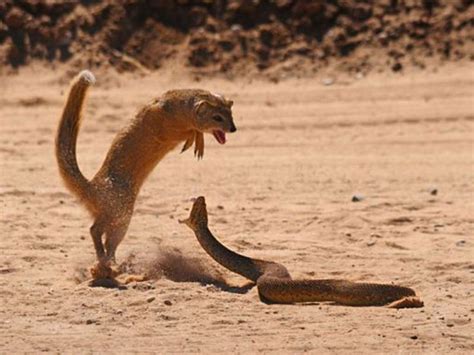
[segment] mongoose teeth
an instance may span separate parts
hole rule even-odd
[[[79,79],[91,85],[95,84],[96,80],[95,76],[94,75],[91,71],[87,70],[84,70],[79,73]]]

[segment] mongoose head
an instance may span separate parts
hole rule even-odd
[[[196,115],[196,128],[203,133],[211,133],[220,144],[225,144],[226,140],[226,133],[232,133],[237,130],[233,121],[231,109],[233,101],[225,99],[223,96],[210,93],[202,94],[197,98],[194,106],[194,110]]]

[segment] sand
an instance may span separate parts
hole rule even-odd
[[[153,173],[142,190],[128,234],[118,250],[118,262],[126,262],[131,271],[149,271],[154,279],[130,284],[127,291],[87,287],[88,267],[94,263],[94,250],[88,232],[91,222],[85,211],[65,189],[58,176],[53,150],[55,132],[71,73],[27,67],[17,75],[3,77],[0,86],[0,196],[1,208],[0,273],[0,352],[113,353],[151,352],[162,353],[302,353],[473,353],[474,347],[473,180],[474,65],[463,64],[442,66],[437,72],[415,71],[397,75],[374,74],[360,80],[338,77],[332,85],[322,77],[279,82],[204,80],[197,83],[173,73],[158,72],[148,77],[99,73],[86,105],[85,119],[78,141],[78,162],[85,175],[91,177],[99,167],[115,134],[142,104],[169,88],[196,86],[221,92],[233,99],[237,130],[223,147],[208,135],[204,159],[198,162],[191,153],[171,152]],[[177,222],[188,215],[192,197],[206,195],[212,231],[226,244],[241,253],[282,263],[297,277],[342,278],[358,281],[397,283],[414,288],[425,302],[425,308],[397,310],[377,307],[354,308],[327,304],[289,305],[267,305],[260,302],[255,288],[244,288],[247,281],[215,264],[201,249],[190,230]],[[361,201],[351,202],[355,194]]]

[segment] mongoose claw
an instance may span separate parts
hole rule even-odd
[[[203,133],[199,132],[195,134],[195,148],[194,153],[198,160],[202,159],[203,158],[204,150],[204,138]]]

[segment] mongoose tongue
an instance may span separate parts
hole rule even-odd
[[[214,130],[213,133],[214,136],[217,141],[221,144],[225,144],[226,142],[226,136],[224,131],[218,130]]]

